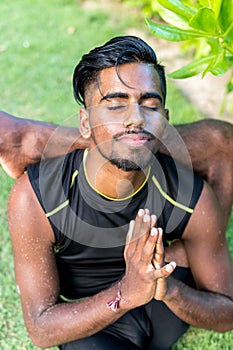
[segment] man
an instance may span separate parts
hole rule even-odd
[[[139,38],[128,36],[115,38],[84,56],[74,71],[74,93],[77,100],[85,106],[80,109],[80,131],[83,138],[89,142],[88,149],[74,151],[65,156],[49,160],[28,168],[12,189],[9,201],[9,226],[14,254],[16,279],[21,299],[25,321],[31,339],[37,346],[46,347],[58,345],[63,349],[168,349],[187,329],[189,325],[224,332],[233,328],[233,278],[231,261],[225,238],[226,221],[212,190],[201,178],[169,157],[158,153],[165,132],[169,132],[168,113],[165,109],[166,87],[163,67],[158,64],[154,51]]]

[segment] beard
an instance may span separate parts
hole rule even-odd
[[[129,152],[128,157],[126,158],[116,157],[113,152],[107,159],[111,162],[110,163],[116,166],[117,166],[117,168],[127,172],[132,171],[140,171],[147,168],[151,163],[152,159],[152,154],[153,153],[148,150],[147,156],[143,155],[142,157],[140,154],[141,152],[136,151],[138,155],[135,155],[135,151],[133,152]]]
[[[132,171],[141,171],[142,169],[139,165],[129,160],[125,159],[115,158],[110,158],[112,159],[107,159],[109,160],[111,164],[115,165],[117,168],[127,172]]]
[[[145,153],[145,149],[143,153],[139,150],[132,150],[128,151],[127,157],[120,157],[119,152],[113,151],[108,155],[96,144],[96,146],[99,152],[102,156],[103,157],[112,164],[116,166],[117,168],[127,172],[132,171],[140,171],[147,168],[151,163],[153,157],[153,153],[147,149],[146,150],[146,155]]]

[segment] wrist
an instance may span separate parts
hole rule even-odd
[[[129,310],[138,307],[132,303],[126,298],[124,296],[122,289],[122,283],[120,280],[117,285],[117,288],[116,295],[114,299],[112,299],[106,303],[107,308],[115,312],[117,312],[118,309],[125,309]]]
[[[163,302],[168,303],[172,301],[177,300],[179,293],[179,289],[178,284],[176,279],[175,279],[171,276],[170,275],[167,279],[167,288],[166,293],[163,299]]]

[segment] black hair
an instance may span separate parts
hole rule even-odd
[[[146,42],[139,38],[134,36],[119,36],[112,39],[103,45],[95,48],[88,53],[84,55],[74,70],[73,79],[73,88],[74,96],[77,102],[85,106],[85,92],[88,86],[95,81],[97,81],[97,77],[101,70],[115,66],[118,74],[118,66],[123,64],[136,62],[143,63],[152,64],[159,75],[162,93],[164,98],[164,104],[166,97],[166,81],[164,67],[158,63],[156,55],[154,51]]]

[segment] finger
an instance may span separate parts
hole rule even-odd
[[[158,236],[158,232],[157,228],[153,227],[150,231],[144,245],[141,257],[142,261],[147,262],[145,263],[151,264],[151,262],[153,259],[155,247],[157,240]]]
[[[157,219],[156,215],[152,214],[151,217],[151,228],[155,226],[156,224]],[[145,214],[146,214],[150,215],[150,211],[147,207],[146,209],[144,209]]]
[[[124,257],[126,261],[126,255],[128,250],[131,243],[132,235],[135,223],[135,220],[131,220],[129,224],[129,228],[127,233],[125,246],[124,253]]]
[[[161,278],[165,278],[172,274],[176,267],[176,263],[173,261],[172,261],[161,268],[157,270],[155,268],[154,272],[155,270],[155,279]]]
[[[163,238],[163,232],[162,228],[159,227],[158,229],[157,227],[158,233],[156,245],[156,252],[154,253],[158,254],[162,254],[164,253]]]
[[[144,242],[145,238],[144,235],[147,233],[149,233],[150,221],[150,215],[146,214],[145,211],[146,210],[140,209],[138,212],[138,213],[135,220],[135,225],[132,234],[132,240],[138,240],[142,239]],[[144,240],[143,238],[144,236]]]
[[[151,229],[151,216],[149,214],[145,213],[143,217],[142,225],[141,230],[141,235],[140,235],[142,238],[145,243],[146,241],[149,236]]]
[[[164,258],[164,254],[163,237],[163,230],[160,228],[158,228],[158,234],[157,239],[154,256],[153,263],[156,269],[160,269],[163,264]]]
[[[151,217],[151,228],[154,227],[156,227],[157,219],[156,215],[152,214]]]
[[[150,214],[150,212],[148,208],[145,208],[147,209],[143,209],[145,210],[145,214],[151,215]]]
[[[129,227],[126,238],[126,245],[127,245],[131,242],[134,228],[135,224],[135,220],[131,220],[129,224]]]
[[[136,236],[138,236],[136,249],[139,255],[140,256],[141,256],[146,243],[148,238],[150,234],[150,230],[151,222],[150,224],[151,218],[150,220],[150,215],[146,214],[144,214],[141,224],[140,231],[138,235]]]
[[[144,211],[143,209],[139,209],[136,217],[134,221],[134,225],[132,224],[130,224],[129,229],[127,236],[127,243],[131,242],[131,243],[137,239],[139,234],[142,221],[143,215],[144,215]]]
[[[176,266],[176,265],[175,261],[173,261],[169,263],[164,266],[165,270],[169,275],[175,270]]]
[[[152,260],[152,263],[154,267],[157,271],[159,269],[163,266],[164,256],[164,250],[162,236],[163,238],[163,232],[161,228],[158,228],[154,227],[152,231],[156,232],[156,239],[157,237],[155,244],[154,252]]]

